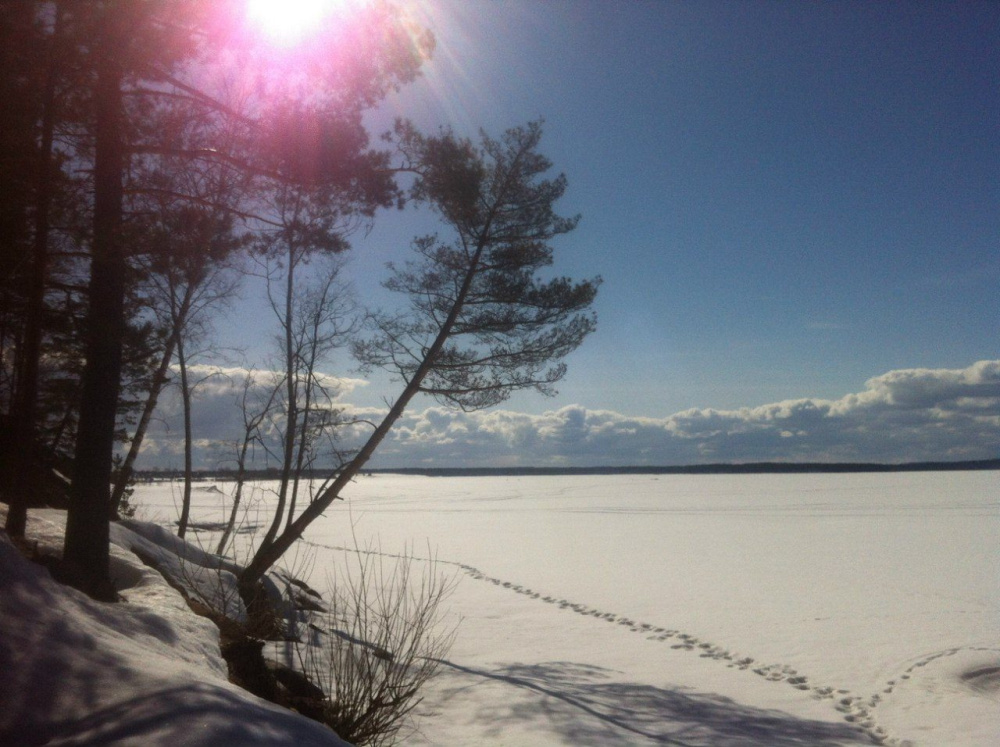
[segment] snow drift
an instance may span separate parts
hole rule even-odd
[[[227,680],[227,667],[219,652],[219,632],[212,622],[193,613],[179,593],[160,574],[144,565],[129,546],[189,575],[196,549],[152,528],[146,538],[121,524],[113,528],[112,577],[125,601],[117,604],[100,603],[54,581],[46,569],[25,560],[3,533],[0,537],[0,743],[26,746],[87,744],[163,746],[190,745],[347,745],[326,727],[247,693]],[[42,547],[60,547],[66,514],[56,511],[32,511],[27,535]],[[212,591],[205,572],[206,589]]]

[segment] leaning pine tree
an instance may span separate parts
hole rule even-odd
[[[448,132],[437,137],[423,137],[406,125],[397,126],[397,140],[408,167],[416,174],[412,196],[430,203],[453,234],[450,244],[428,235],[413,242],[417,258],[402,267],[393,267],[386,288],[409,296],[409,309],[398,315],[373,315],[373,335],[356,346],[356,354],[365,366],[387,369],[405,385],[400,395],[354,457],[280,535],[261,545],[240,577],[240,592],[247,601],[255,600],[261,576],[301,537],[305,529],[341,496],[341,492],[362,469],[417,393],[428,394],[447,404],[473,411],[502,403],[515,391],[531,388],[548,395],[567,370],[562,360],[596,327],[592,305],[600,279],[578,282],[562,277],[543,279],[539,272],[553,264],[551,240],[574,229],[579,219],[558,217],[552,206],[565,192],[566,178],[545,179],[552,163],[536,151],[542,132],[539,122],[507,131],[499,141],[483,136],[481,148]]]

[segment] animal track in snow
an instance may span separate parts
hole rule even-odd
[[[886,695],[890,694],[898,687],[904,684],[918,674],[918,671],[935,661],[947,657],[954,656],[964,651],[988,652],[993,654],[1000,653],[1000,649],[985,647],[955,647],[923,655],[915,660],[894,679],[887,680],[881,692]],[[965,673],[959,676],[960,681],[967,683],[972,680],[985,675],[995,678],[1000,671],[1000,667],[987,667]]]
[[[701,640],[690,634],[634,620],[626,616],[590,607],[548,594],[544,595],[516,583],[489,576],[474,566],[453,561],[446,561],[434,558],[434,563],[456,567],[475,580],[486,581],[496,586],[578,614],[618,625],[630,632],[645,634],[646,640],[660,642],[676,639],[676,643],[671,644],[671,649],[698,652],[700,657],[725,662],[727,667],[745,671],[749,670],[768,681],[786,683],[818,700],[836,699],[835,709],[843,714],[844,720],[853,725],[874,744],[896,747],[909,747],[909,742],[891,737],[874,719],[872,711],[882,699],[878,693],[867,699],[852,695],[848,690],[811,685],[808,678],[787,665],[773,664],[760,664],[752,657],[739,655],[713,643]],[[433,559],[405,555],[309,543],[327,549],[424,561]],[[904,680],[909,678],[914,669],[925,666],[936,658],[956,653],[959,648],[936,654],[916,663],[899,677]],[[891,681],[883,693],[891,693],[895,681]]]

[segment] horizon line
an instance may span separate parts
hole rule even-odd
[[[793,473],[866,473],[891,472],[1000,470],[1000,458],[983,460],[923,461],[896,463],[858,462],[776,462],[718,463],[687,465],[644,465],[613,466],[607,465],[577,466],[517,466],[501,467],[479,466],[453,467],[376,467],[361,470],[359,475],[392,474],[431,476],[495,476],[637,474],[770,474]],[[193,470],[192,475],[200,479],[217,478],[232,479],[237,471],[232,468]],[[183,469],[147,469],[134,471],[137,478],[175,477],[183,476]],[[246,470],[245,476],[252,479],[277,474],[278,468]],[[329,475],[334,470],[318,468],[305,471],[304,476]]]

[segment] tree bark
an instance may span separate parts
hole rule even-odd
[[[124,331],[125,285],[127,266],[121,238],[125,152],[121,85],[123,77],[120,61],[121,30],[109,29],[98,47],[97,78],[95,89],[96,138],[95,143],[93,236],[85,367],[83,375],[80,417],[75,450],[75,470],[66,527],[64,561],[84,591],[101,598],[115,598],[109,575],[109,504],[116,412],[119,398]],[[104,20],[108,26],[116,23],[109,10]]]
[[[37,490],[38,448],[36,433],[36,412],[40,355],[48,260],[49,214],[53,193],[52,156],[55,113],[55,89],[57,73],[56,48],[59,36],[60,9],[57,5],[55,23],[49,43],[48,66],[43,95],[41,133],[38,157],[32,265],[25,329],[18,360],[20,369],[13,419],[13,443],[20,446],[14,450],[13,483],[5,529],[11,537],[24,537],[29,497]]]
[[[190,511],[193,470],[192,446],[191,407],[191,395],[187,372],[187,366],[182,337],[178,337],[176,344],[180,376],[180,380],[183,408],[184,432],[184,486],[182,500],[182,507],[178,525],[178,537],[183,539],[185,537]]]

